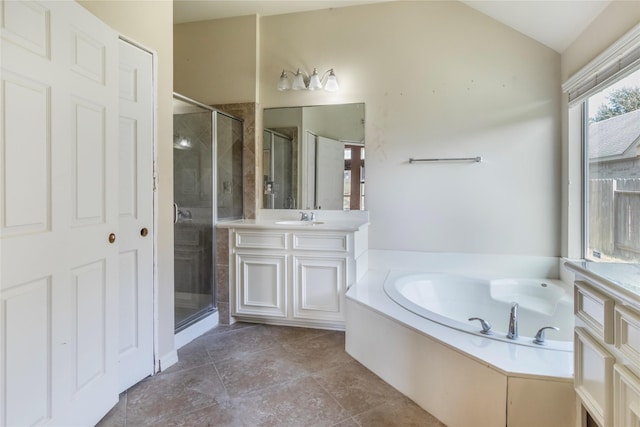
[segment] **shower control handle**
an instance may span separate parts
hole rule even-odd
[[[480,332],[486,335],[490,335],[494,333],[491,331],[491,327],[492,327],[490,323],[481,318],[475,317],[473,317],[468,319],[470,321],[478,320],[480,322],[482,329]]]

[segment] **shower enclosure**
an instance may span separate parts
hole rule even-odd
[[[174,230],[175,330],[179,331],[215,311],[216,307],[215,282],[215,222],[220,219],[242,217],[242,121],[180,95],[174,93],[174,144]]]

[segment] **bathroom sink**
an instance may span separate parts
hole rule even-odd
[[[283,221],[276,221],[275,224],[280,225],[285,225],[304,226],[308,226],[322,224],[325,222],[319,221],[315,221],[289,220],[285,220]]]

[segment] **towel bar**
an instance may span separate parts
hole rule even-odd
[[[416,162],[449,162],[447,161],[453,162],[457,161],[464,162],[462,161],[475,162],[481,162],[483,158],[479,156],[477,157],[454,158],[434,158],[418,159],[410,158],[408,163],[412,164]]]

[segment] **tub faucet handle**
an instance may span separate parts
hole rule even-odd
[[[491,331],[491,327],[492,327],[490,323],[481,318],[475,317],[473,317],[468,319],[470,321],[478,320],[480,323],[482,328],[481,333],[485,334],[486,335],[490,335],[494,333]]]
[[[541,345],[545,345],[545,330],[549,329],[553,329],[554,330],[559,331],[558,327],[551,326],[547,326],[539,329],[534,338],[533,342],[536,344]]]

